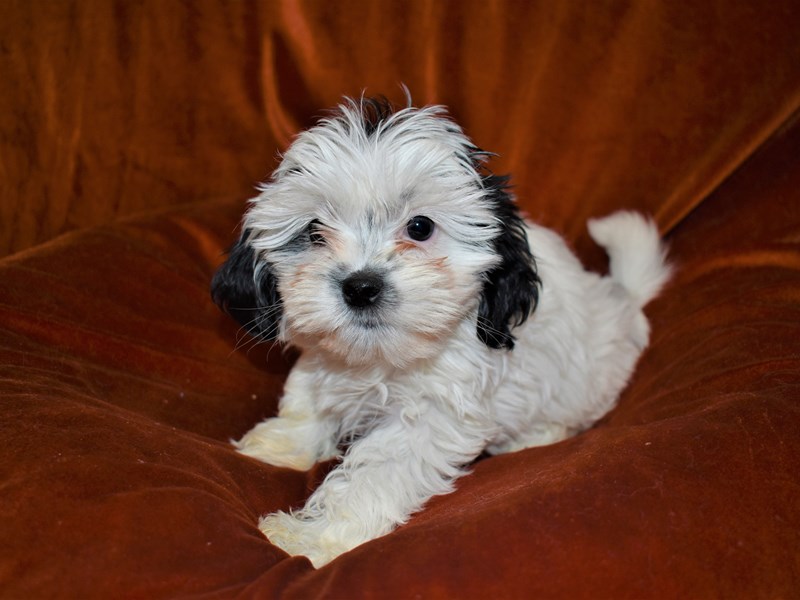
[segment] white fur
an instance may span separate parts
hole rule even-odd
[[[303,350],[288,379],[277,416],[258,425],[235,444],[241,452],[274,465],[306,470],[318,461],[340,455],[341,461],[299,511],[266,515],[259,526],[271,541],[290,553],[306,555],[317,568],[359,544],[387,533],[422,507],[431,496],[452,491],[455,480],[481,452],[499,453],[556,442],[587,428],[614,406],[648,340],[649,328],[641,307],[657,293],[669,275],[655,225],[634,213],[620,213],[589,223],[591,236],[608,250],[611,260],[610,278],[586,272],[558,234],[529,222],[526,231],[542,283],[538,306],[525,323],[512,331],[517,339],[514,350],[488,348],[476,335],[477,312],[485,273],[499,263],[492,242],[501,224],[485,203],[471,143],[439,107],[405,108],[388,119],[379,135],[367,135],[361,123],[362,106],[351,100],[334,116],[299,136],[246,215],[245,224],[258,255],[257,268],[273,268],[283,303],[278,338]],[[364,267],[384,273],[390,299],[370,325],[342,299],[341,279]],[[410,240],[404,226],[415,214],[428,216],[437,224],[433,237],[423,242]],[[293,243],[314,218],[326,243],[301,246]]]

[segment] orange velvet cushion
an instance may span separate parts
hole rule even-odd
[[[651,4],[532,2],[143,3],[114,5],[91,1],[13,3],[0,23],[0,66],[14,81],[0,88],[1,243],[6,256],[0,265],[0,597],[152,598],[200,595],[207,597],[789,597],[796,594],[800,540],[800,335],[800,128],[788,119],[800,106],[796,3],[667,2]],[[294,354],[239,338],[236,325],[211,303],[209,280],[234,234],[252,185],[267,175],[292,133],[344,93],[391,92],[400,80],[423,102],[446,102],[479,145],[500,153],[495,171],[512,171],[522,206],[534,217],[567,233],[587,263],[602,269],[604,259],[585,234],[585,219],[623,206],[653,212],[668,237],[678,269],[674,282],[647,308],[653,327],[652,341],[618,407],[593,429],[561,444],[478,461],[452,494],[435,498],[403,528],[356,549],[315,572],[304,558],[287,558],[255,528],[259,514],[301,505],[330,465],[297,474],[237,455],[227,443],[273,412]]]

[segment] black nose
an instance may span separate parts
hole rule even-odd
[[[342,284],[342,290],[343,296],[348,305],[357,308],[361,308],[375,304],[379,297],[384,284],[381,276],[373,272],[367,271],[357,271],[346,278]]]

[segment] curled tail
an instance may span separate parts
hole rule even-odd
[[[599,219],[592,219],[587,223],[591,237],[606,250],[610,260],[610,277],[624,287],[641,307],[645,305],[657,295],[669,278],[672,269],[666,260],[666,248],[653,221],[636,212],[620,211]]]

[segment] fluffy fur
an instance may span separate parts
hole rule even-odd
[[[242,235],[212,282],[213,298],[253,335],[293,345],[303,350],[287,381],[277,416],[258,424],[235,445],[240,452],[271,464],[305,471],[319,460],[337,457],[341,460],[300,510],[266,515],[259,526],[269,540],[289,553],[308,556],[316,567],[404,522],[433,495],[448,493],[467,465],[484,451],[494,454],[556,442],[585,429],[614,406],[648,340],[649,326],[641,308],[658,293],[670,273],[655,225],[636,213],[622,212],[588,223],[591,236],[610,253],[610,277],[587,273],[558,234],[522,219],[503,179],[483,172],[485,153],[476,148],[440,106],[394,110],[383,100],[347,100],[331,116],[297,137],[274,174],[246,212]]]

